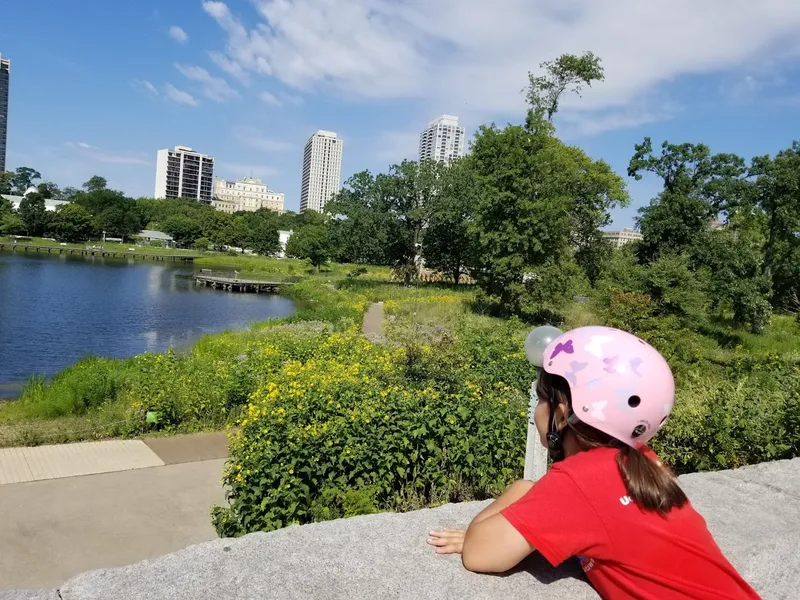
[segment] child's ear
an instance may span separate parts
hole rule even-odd
[[[559,402],[555,409],[555,418],[556,426],[560,432],[560,430],[567,426],[568,420],[568,411],[566,403]]]

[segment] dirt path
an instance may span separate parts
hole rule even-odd
[[[362,332],[368,339],[374,343],[384,343],[385,339],[383,334],[384,304],[381,302],[371,304],[365,315],[362,328]]]

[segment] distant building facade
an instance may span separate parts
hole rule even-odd
[[[0,53],[0,172],[6,171],[7,137],[8,126],[9,104],[10,72],[10,59],[4,59]]]
[[[301,185],[300,204],[300,211],[312,210],[320,212],[333,195],[340,191],[341,167],[343,144],[335,132],[320,130],[311,136],[305,145]]]
[[[642,234],[630,228],[625,228],[619,231],[606,231],[602,232],[604,238],[610,241],[613,246],[617,248],[621,247],[630,242],[642,240],[643,238]]]
[[[428,126],[420,135],[419,148],[419,161],[430,159],[439,162],[449,162],[464,155],[465,142],[465,129],[459,125],[459,117],[450,115],[444,115],[431,121]]]
[[[157,162],[154,198],[184,198],[193,199],[202,203],[211,204],[212,200],[214,178],[213,174],[214,164],[214,158],[194,151],[190,147],[176,146],[173,150],[165,149],[159,150],[157,154]]]
[[[273,210],[282,214],[284,210],[284,193],[272,191],[260,179],[250,178],[245,178],[235,181],[229,181],[222,179],[216,179],[214,184],[212,205],[218,210],[229,213],[244,211],[253,212],[262,208]]]

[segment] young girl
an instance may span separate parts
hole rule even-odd
[[[534,413],[535,425],[555,464],[538,482],[518,481],[474,518],[466,531],[449,529],[433,532],[428,540],[442,554],[461,552],[464,568],[477,572],[505,572],[536,550],[555,566],[575,556],[600,596],[610,600],[623,599],[759,599],[756,593],[731,566],[714,541],[703,518],[694,510],[674,477],[645,445],[665,422],[674,402],[674,380],[667,362],[653,347],[631,334],[604,327],[583,327],[562,334],[545,349],[543,367],[537,386],[538,403]]]

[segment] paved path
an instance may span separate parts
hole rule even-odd
[[[157,556],[217,537],[210,520],[210,507],[225,501],[221,480],[227,449],[227,434],[220,432],[138,440],[120,440],[0,450],[0,590],[34,587],[54,587],[68,578],[86,570],[118,566]]]
[[[183,435],[164,438],[147,438],[143,440],[117,440],[18,448],[0,449],[0,485],[131,470],[181,463],[222,458],[227,456],[227,436],[223,431],[190,435]]]

